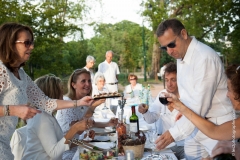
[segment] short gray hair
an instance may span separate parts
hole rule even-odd
[[[99,80],[100,79],[106,80],[105,79],[105,78],[103,74],[104,73],[98,72],[95,74],[94,80],[94,84],[97,85],[97,83]]]
[[[94,61],[95,63],[95,58],[94,57],[89,55],[88,57],[87,55],[86,62]]]
[[[108,51],[107,51],[105,55],[109,54],[107,53],[112,53],[113,56],[114,52],[110,50]]]

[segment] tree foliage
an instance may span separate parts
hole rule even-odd
[[[189,34],[195,36],[198,40],[203,41],[212,41],[215,45],[211,45],[217,52],[221,52],[221,54],[226,55],[229,63],[240,63],[239,52],[239,46],[240,46],[238,38],[239,32],[239,12],[240,5],[238,0],[215,1],[207,0],[181,0],[177,1],[161,0],[146,0],[143,4],[145,10],[141,13],[144,17],[148,18],[151,23],[153,34],[154,34],[158,25],[163,21],[169,18],[176,18],[182,21],[186,28]],[[225,36],[228,36],[228,40],[230,40],[232,44],[231,47],[227,47],[226,44],[221,41]],[[171,59],[164,57],[160,57],[161,64],[173,59]],[[154,59],[152,61],[152,71],[156,67]],[[153,50],[152,58],[157,54],[157,49]],[[153,45],[156,45],[156,37],[152,36],[154,40]],[[159,54],[163,56],[166,54]],[[153,73],[156,74],[156,72]]]

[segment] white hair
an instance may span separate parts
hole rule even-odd
[[[105,80],[105,78],[103,74],[104,73],[98,72],[97,72],[94,77],[94,84],[97,85],[97,82],[101,79]]]
[[[114,52],[110,50],[108,51],[107,51],[105,55],[109,54],[107,53],[112,53],[113,55]]]
[[[86,59],[86,62],[94,61],[95,63],[95,58],[92,56],[88,55]]]

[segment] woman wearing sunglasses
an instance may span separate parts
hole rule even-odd
[[[212,153],[212,157],[222,153],[231,153],[235,154],[236,160],[240,160],[240,144],[236,142],[235,144],[235,148],[233,147],[234,143],[230,140],[232,140],[240,138],[240,118],[235,119],[235,114],[233,110],[233,117],[234,121],[232,121],[226,122],[220,125],[217,125],[204,118],[203,118],[194,112],[186,106],[173,94],[168,94],[167,97],[168,95],[169,106],[174,108],[178,110],[194,124],[201,131],[212,139],[221,140],[214,148]],[[227,96],[230,100],[232,102],[233,108],[235,110],[239,113],[240,109],[240,65],[231,65],[226,69],[227,81],[228,89]]]
[[[68,88],[68,93],[63,98],[63,99],[70,100],[74,100],[87,96],[91,95],[92,90],[92,86],[90,72],[85,69],[77,69],[70,75],[67,86]],[[94,103],[89,107],[81,106],[76,107],[76,108],[65,109],[57,111],[57,113],[56,118],[63,131],[64,134],[66,134],[72,125],[73,125],[84,117],[90,117],[93,115],[95,108],[105,101],[104,99],[100,100],[99,100]],[[62,158],[64,160],[71,160],[77,150],[77,146],[70,149],[72,150],[65,151]],[[112,126],[116,125],[117,121],[115,120],[111,120],[107,123],[95,123],[94,126],[101,127]],[[82,138],[82,135],[76,135],[76,138]],[[92,138],[93,140],[93,137],[89,137]]]
[[[92,102],[92,97],[86,97],[80,100],[68,101],[52,99],[48,98],[37,86],[31,79],[24,71],[22,67],[29,58],[34,47],[34,38],[32,30],[30,27],[21,24],[15,23],[5,23],[0,26],[0,95],[0,132],[1,130],[0,138],[0,155],[1,159],[8,160],[14,159],[10,146],[10,139],[15,129],[18,122],[18,117],[24,119],[28,119],[34,117],[38,113],[42,112],[30,106],[34,106],[43,110],[44,110],[51,115],[54,110],[66,108],[72,108],[76,106],[83,105],[89,106]]]

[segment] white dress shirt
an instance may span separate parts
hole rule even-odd
[[[22,159],[25,160],[56,160],[62,159],[62,154],[63,156],[64,151],[69,150],[69,145],[64,143],[66,140],[60,127],[56,119],[52,116],[43,111],[42,113],[38,114],[36,114],[33,118],[28,120],[27,123],[27,140],[26,151],[25,151]]]
[[[25,152],[27,139],[27,127],[25,126],[17,129],[16,129],[12,136],[10,143],[11,149],[12,152],[14,156],[14,160],[22,160],[23,154]]]
[[[143,116],[146,122],[150,124],[156,122],[156,126],[158,131],[158,133],[163,133],[175,125],[176,121],[175,119],[178,113],[179,113],[177,110],[173,109],[172,113],[168,108],[168,107],[159,102],[159,96],[161,92],[167,92],[165,88],[164,90],[160,91],[156,98],[152,104],[150,104],[149,109],[146,113],[143,114]],[[182,137],[176,142],[178,146],[183,146],[184,142],[184,140],[186,137],[187,136],[182,135]]]
[[[104,74],[105,80],[105,84],[109,92],[113,92],[118,91],[117,84],[111,85],[108,83],[117,83],[118,81],[116,77],[116,75],[120,74],[119,68],[117,64],[118,63],[112,62],[108,63],[106,60],[105,61],[99,64],[98,68],[98,72],[100,72]]]
[[[230,100],[226,97],[227,91],[227,80],[221,60],[215,51],[206,45],[198,41],[193,37],[183,60],[177,59],[177,80],[179,93],[181,98],[180,99],[184,104],[196,113],[204,117],[210,118],[211,117],[220,117],[226,115],[231,112],[232,108]],[[179,135],[187,135],[191,134],[195,127],[188,119],[183,116],[180,120],[177,121],[175,126],[169,129],[170,132],[173,138],[177,141],[183,136]],[[225,120],[228,121],[228,119]]]

